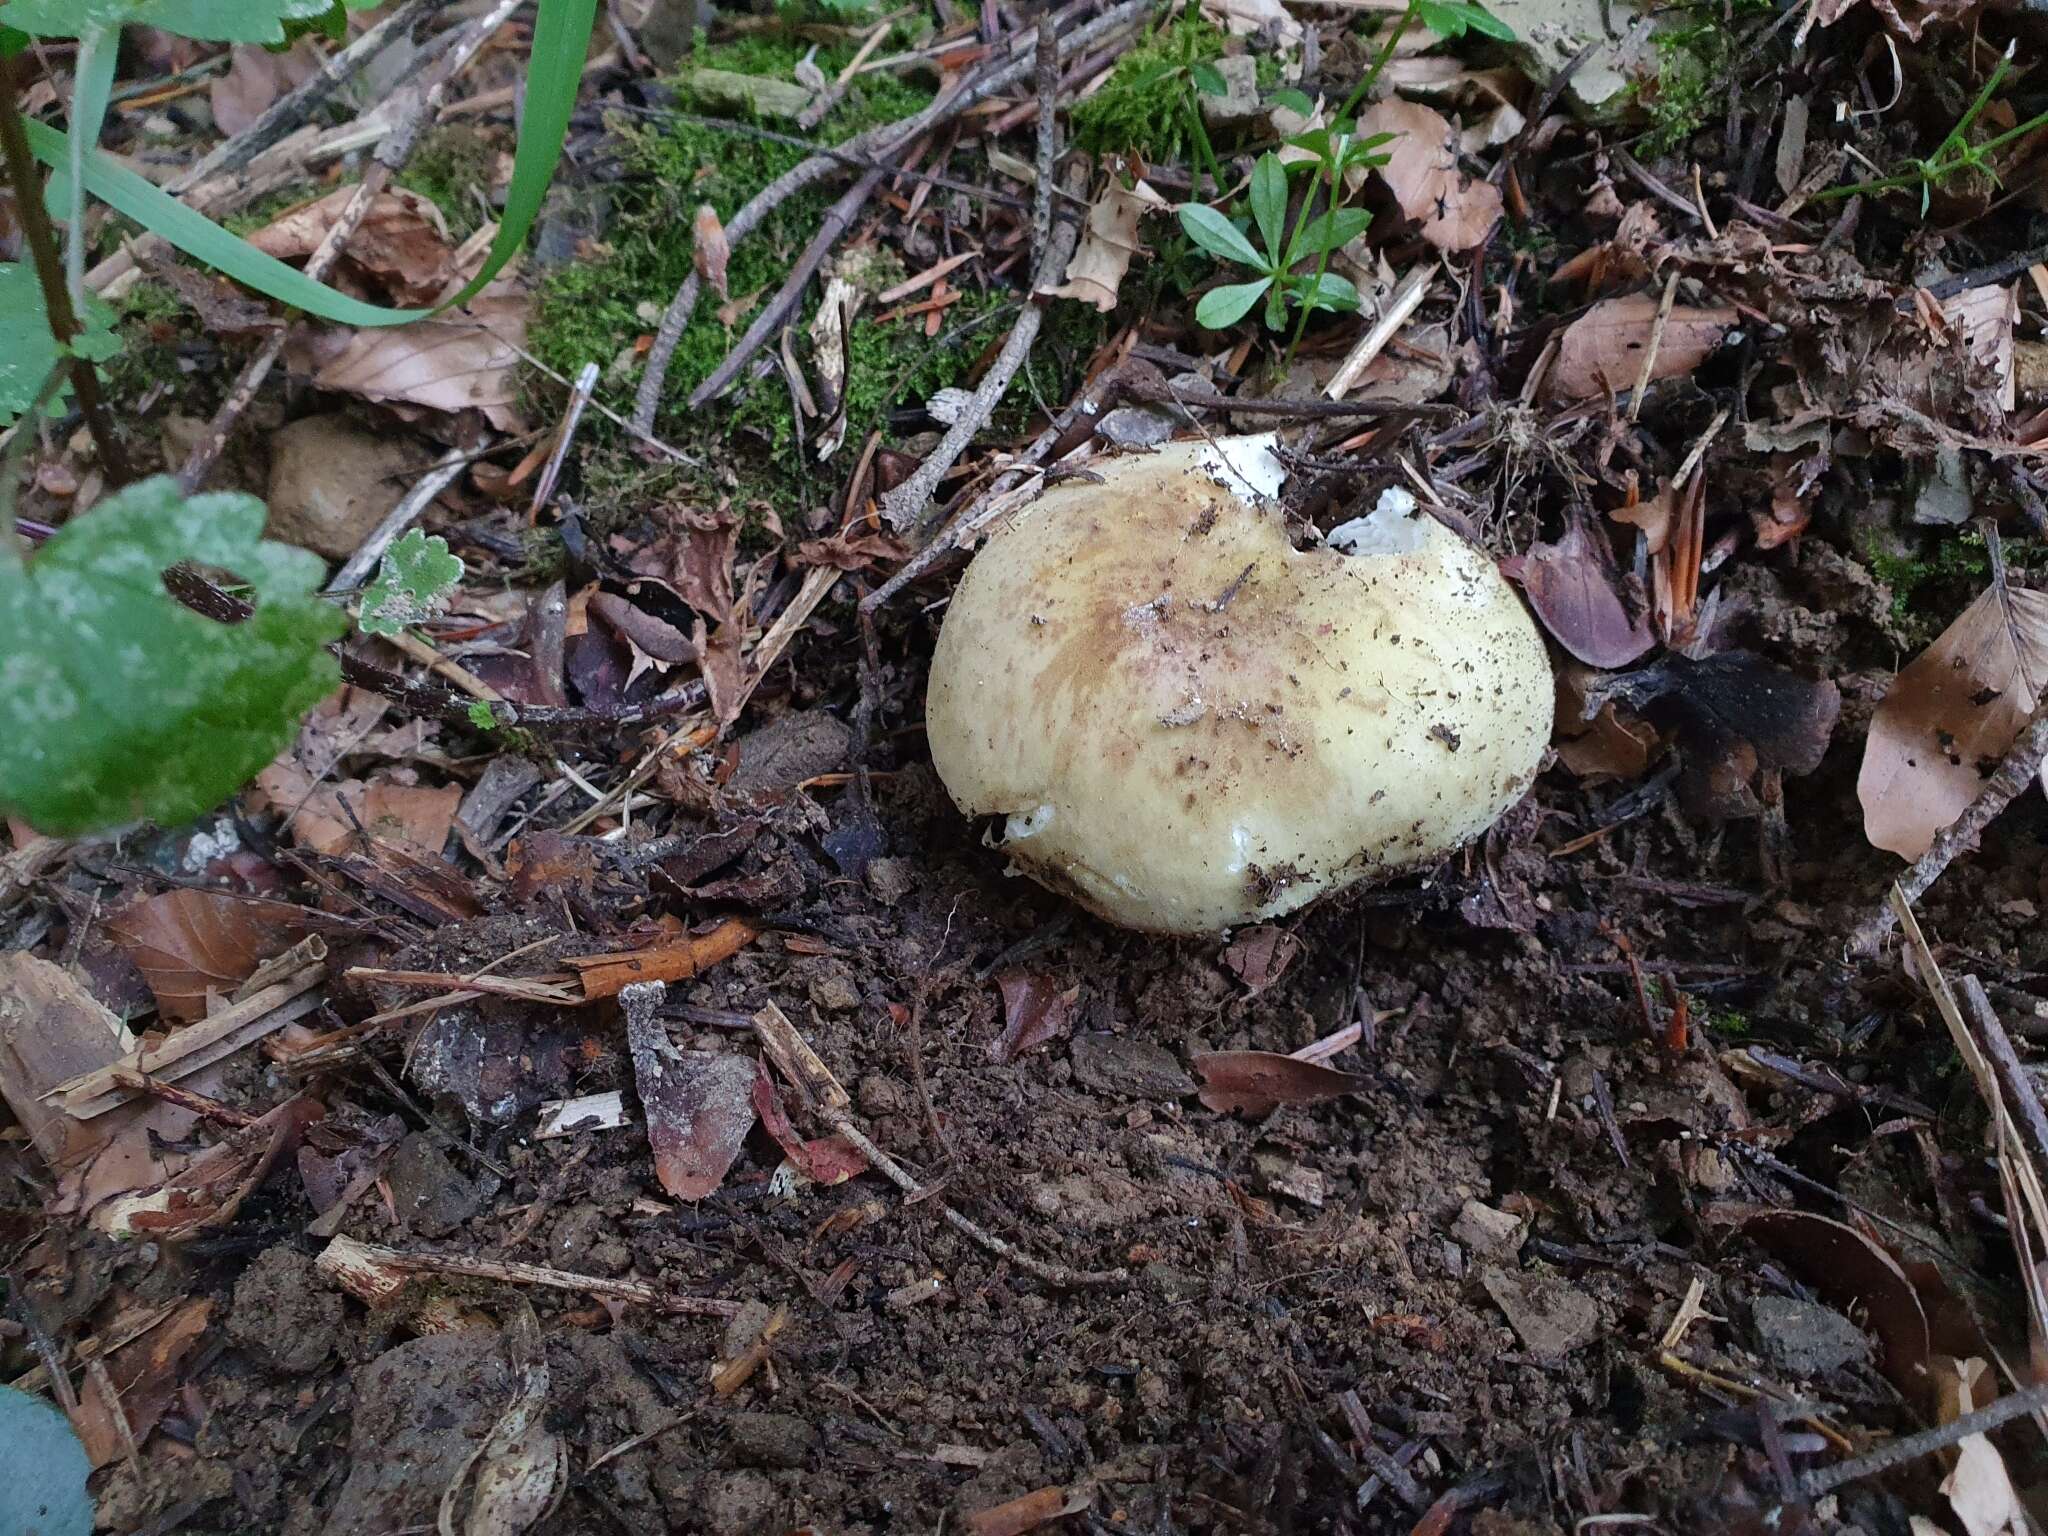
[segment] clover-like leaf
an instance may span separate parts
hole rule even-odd
[[[51,370],[59,365],[65,354],[50,333],[41,286],[32,267],[26,263],[0,263],[0,429],[9,425],[32,406]],[[86,328],[74,341],[69,351],[94,361],[104,361],[120,351],[120,339],[113,330],[114,313],[106,304],[88,294],[83,320]]]
[[[147,817],[169,825],[188,820],[219,804],[290,742],[301,716],[337,684],[340,669],[323,647],[347,627],[341,609],[314,596],[325,567],[316,555],[262,539],[264,505],[246,494],[220,493],[186,498],[168,476],[128,486],[71,521],[28,562],[0,550],[0,805],[49,835],[74,835]],[[255,600],[254,614],[240,624],[219,624],[174,602],[160,580],[164,568],[186,561],[234,573]]]
[[[413,529],[395,543],[384,556],[377,576],[364,592],[359,615],[359,627],[367,634],[394,635],[443,611],[465,571],[463,560],[451,553],[445,539]]]
[[[1282,243],[1288,198],[1288,185],[1284,166],[1277,155],[1270,152],[1261,156],[1254,168],[1250,181],[1249,198],[1254,217],[1260,230],[1269,259],[1260,265],[1276,266]]]
[[[1271,286],[1271,278],[1263,278],[1253,282],[1221,286],[1206,292],[1196,307],[1196,320],[1207,329],[1219,329],[1229,326],[1242,318]]]
[[[6,0],[7,24],[21,32],[44,37],[76,37],[96,28],[116,28],[130,24],[151,26],[196,40],[244,43],[282,43],[285,39],[284,22],[317,18],[328,10],[333,0]]]
[[[1256,270],[1266,270],[1268,263],[1251,244],[1244,234],[1219,211],[1204,204],[1188,203],[1180,206],[1178,213],[1184,230],[1196,244],[1213,255],[1248,266]]]

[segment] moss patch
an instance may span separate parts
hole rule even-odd
[[[1186,164],[1202,156],[1207,131],[1200,126],[1199,98],[1188,70],[1195,64],[1211,64],[1224,53],[1224,33],[1192,9],[1122,56],[1102,88],[1075,106],[1071,118],[1076,144],[1097,154],[1135,154],[1154,161]]]
[[[440,210],[456,243],[466,239],[481,226],[498,151],[487,136],[472,125],[456,123],[437,128],[422,139],[404,171],[395,178],[396,184],[428,198]]]

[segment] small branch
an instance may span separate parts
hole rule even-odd
[[[1896,883],[1909,902],[1918,900],[1960,853],[1975,846],[1979,834],[2024,790],[2037,779],[2048,756],[2048,707],[2039,709],[1975,799],[1954,822],[1937,834],[1926,852]],[[1874,956],[1896,922],[1890,907],[1886,904],[1862,923],[1851,937],[1846,951],[1852,959]]]
[[[525,0],[498,0],[491,11],[471,22],[440,62],[413,88],[413,98],[401,111],[391,133],[379,145],[372,165],[304,268],[306,276],[324,280],[392,178],[409,159],[424,123],[433,116],[449,84]],[[280,327],[245,365],[234,386],[179,472],[179,484],[188,494],[198,489],[214,468],[241,414],[247,409],[283,350],[288,332]]]
[[[640,1281],[575,1273],[523,1262],[490,1260],[460,1255],[406,1252],[337,1235],[314,1261],[320,1272],[365,1301],[387,1301],[402,1289],[404,1276],[414,1273],[448,1275],[616,1298],[669,1314],[731,1318],[743,1311],[743,1302],[681,1295]]]
[[[18,63],[0,56],[0,156],[4,156],[9,186],[14,190],[16,217],[33,261],[46,306],[46,318],[52,335],[65,349],[83,330],[71,303],[62,260],[44,204],[44,187],[28,146],[17,101]],[[99,390],[97,374],[91,361],[73,354],[68,363],[74,391],[108,479],[119,486],[135,478]]]
[[[1021,80],[1035,70],[1035,58],[1018,50],[980,77],[910,117],[869,130],[839,146],[839,154],[871,156],[884,161],[923,134]],[[632,420],[637,431],[651,432],[660,408],[666,374],[675,349],[689,323],[701,293],[701,280],[693,270],[679,287],[659,325],[638,390]],[[757,193],[724,225],[728,245],[737,246],[788,198],[831,173],[840,161],[835,154],[817,154],[798,164]],[[1144,19],[1152,10],[1152,0],[1125,0],[1060,40],[1060,54],[1064,58]]]
[[[2048,1409],[2048,1386],[2032,1386],[2002,1397],[1985,1408],[1966,1414],[1938,1427],[1899,1438],[1863,1456],[1804,1474],[1800,1480],[1800,1493],[1809,1500],[1816,1500],[1851,1482],[1875,1476],[1919,1458],[1947,1448],[1970,1436],[1984,1434],[2024,1415]]]
[[[1059,81],[1057,35],[1050,12],[1039,17],[1036,30],[1036,87],[1038,106],[1036,177],[1034,185],[1032,236],[1033,266],[1040,270],[1040,283],[1047,281],[1044,256],[1051,231],[1054,170],[1058,152],[1056,124],[1056,100]]]

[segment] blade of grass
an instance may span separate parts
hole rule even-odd
[[[74,310],[84,310],[85,194],[81,176],[84,147],[97,143],[109,105],[118,56],[119,29],[96,28],[86,31],[79,39],[75,57],[73,92],[67,126],[72,145],[69,168],[60,190],[65,202],[67,286]]]

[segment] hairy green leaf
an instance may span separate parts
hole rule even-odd
[[[50,333],[41,286],[31,265],[0,263],[0,428],[11,424],[33,404],[49,373],[65,356]],[[113,330],[114,312],[98,299],[88,296],[83,321],[86,328],[70,350],[93,361],[102,361],[118,353],[121,343]]]
[[[1250,181],[1249,197],[1254,217],[1260,230],[1267,257],[1260,265],[1271,268],[1280,265],[1277,259],[1281,253],[1288,198],[1288,185],[1284,166],[1277,155],[1269,153],[1261,156],[1254,168]]]
[[[1235,323],[1247,313],[1271,285],[1271,278],[1262,278],[1254,282],[1221,286],[1208,291],[1197,304],[1196,319],[1203,326],[1212,329],[1220,329]]]
[[[176,825],[215,807],[289,744],[301,716],[338,683],[339,668],[323,647],[347,627],[340,609],[314,596],[325,570],[318,556],[261,539],[264,505],[246,494],[222,493],[185,498],[168,476],[128,486],[65,525],[30,562],[0,552],[0,804],[45,833],[70,836],[145,818]],[[251,590],[256,612],[241,624],[218,624],[176,603],[161,585],[164,568],[186,561],[231,572]]]
[[[1257,270],[1266,270],[1268,262],[1221,212],[1204,204],[1188,203],[1180,206],[1178,213],[1184,230],[1198,246],[1221,259],[1237,262]]]
[[[395,543],[384,555],[377,577],[364,591],[358,619],[360,628],[367,634],[394,635],[443,611],[465,571],[463,560],[451,553],[445,539],[413,529]]]

